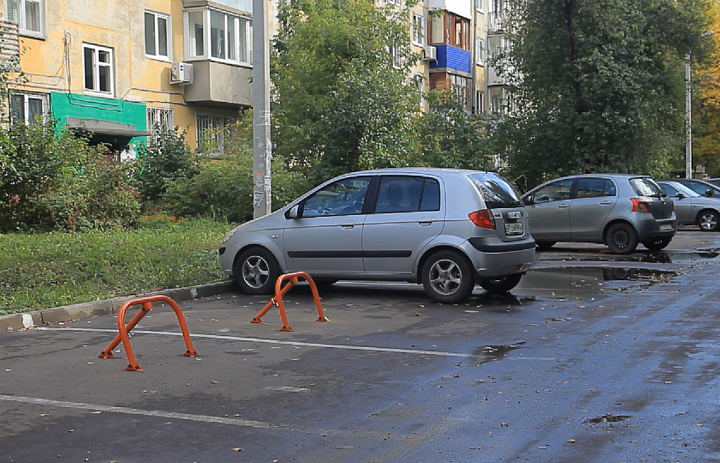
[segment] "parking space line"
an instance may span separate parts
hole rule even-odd
[[[6,395],[0,394],[0,401],[25,403],[37,405],[106,412],[148,416],[158,418],[187,420],[208,423],[213,423],[265,429],[284,429],[297,431],[300,429],[295,429],[280,425],[275,425],[257,421],[205,415],[200,415],[152,410],[145,410],[133,408],[84,403],[62,401],[38,398]]]
[[[468,358],[476,356],[472,354],[424,350],[390,348],[333,344],[309,343],[305,342],[287,341],[268,339],[220,335],[198,334],[193,333],[190,337],[230,341],[256,342],[296,346],[328,348],[377,352],[383,352],[452,357]],[[65,331],[70,330],[74,331],[103,332],[117,333],[117,330],[109,329],[78,328],[74,327],[59,328],[38,327],[39,330],[52,331]],[[150,334],[168,336],[182,336],[182,333],[157,331],[134,329],[131,334],[135,335],[140,334]]]

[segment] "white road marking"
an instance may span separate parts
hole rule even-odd
[[[331,348],[340,349],[379,352],[402,353],[422,355],[432,355],[436,356],[470,358],[475,356],[472,354],[409,349],[387,348],[379,347],[312,343],[245,337],[238,337],[222,335],[199,334],[193,333],[190,338],[204,338],[208,339],[265,343],[309,347]],[[53,331],[62,331],[66,330],[96,332],[104,332],[117,333],[118,330],[108,329],[76,328],[77,327],[57,328],[39,327],[38,330]],[[144,330],[138,330],[136,329],[130,332],[134,335],[141,334],[149,334],[169,336],[182,336],[182,333]]]
[[[115,413],[119,413],[152,417],[187,420],[208,423],[213,423],[267,429],[283,429],[294,430],[285,426],[277,425],[256,421],[233,418],[160,411],[156,410],[145,410],[133,408],[84,403],[62,401],[38,398],[7,395],[0,395],[0,401],[15,402],[46,406],[58,407]]]

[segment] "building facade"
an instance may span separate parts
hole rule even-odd
[[[17,53],[20,57],[20,68],[27,81],[11,89],[10,104],[12,118],[30,123],[49,117],[56,119],[60,126],[90,132],[94,142],[108,144],[114,152],[132,156],[134,145],[152,135],[153,127],[179,127],[186,132],[190,147],[212,146],[215,151],[222,152],[222,129],[236,120],[242,111],[252,105],[252,0],[0,0],[1,60]],[[500,111],[504,101],[503,83],[487,62],[488,55],[502,46],[504,0],[424,0],[413,8],[410,20],[412,47],[423,56],[414,69],[424,77],[421,90],[450,89],[456,93],[470,112]],[[275,13],[278,0],[269,0]],[[384,0],[399,5],[400,0]],[[272,31],[276,30],[277,22],[270,25]]]
[[[222,150],[222,128],[237,119],[241,111],[251,105],[252,44],[251,35],[251,0],[106,0],[0,0],[5,54],[20,53],[20,68],[27,82],[10,89],[10,117],[34,123],[37,117],[53,117],[63,127],[91,132],[92,141],[108,144],[115,153],[132,153],[133,146],[152,134],[153,127],[179,127],[187,132],[187,140],[191,147],[210,143],[217,150]]]

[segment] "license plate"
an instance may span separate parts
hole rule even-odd
[[[523,228],[523,224],[519,222],[515,223],[505,223],[505,229],[506,235],[519,235],[523,234],[524,230]]]
[[[669,231],[673,228],[671,224],[663,224],[659,226],[660,231]]]

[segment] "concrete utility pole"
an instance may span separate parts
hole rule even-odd
[[[686,57],[685,71],[686,89],[686,116],[685,120],[686,140],[686,155],[685,170],[686,178],[693,178],[692,155],[692,93],[691,70],[691,54],[687,52]]]
[[[269,47],[270,43],[268,14],[269,6],[268,0],[253,0],[253,137],[253,217],[258,218],[271,213],[271,165],[272,153],[270,99],[269,94],[270,85],[269,68]]]

